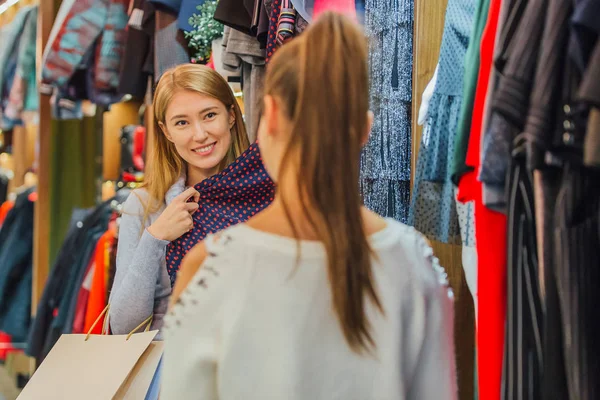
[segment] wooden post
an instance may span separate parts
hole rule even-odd
[[[35,314],[48,276],[49,268],[50,205],[51,149],[51,108],[48,96],[40,94],[39,107],[39,121],[37,135],[36,167],[38,175],[38,199],[36,203],[34,219],[34,243],[33,266],[32,307],[32,313]],[[37,54],[38,82],[41,77],[42,55],[51,31],[55,15],[55,0],[43,0],[39,3],[37,41]]]

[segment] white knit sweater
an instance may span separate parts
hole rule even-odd
[[[243,224],[224,231],[219,238],[210,237],[205,241],[209,256],[183,293],[179,302],[165,318],[164,334],[166,341],[161,399],[242,400],[432,400],[457,399],[457,393],[453,338],[453,315],[452,294],[447,285],[446,276],[423,237],[413,229],[389,219],[386,229],[371,236],[369,240],[379,260],[374,263],[374,275],[380,300],[386,313],[382,316],[370,303],[367,310],[377,348],[374,356],[358,355],[348,347],[332,307],[324,247],[318,242],[301,242],[300,264],[296,265],[296,244],[294,240],[255,230]]]

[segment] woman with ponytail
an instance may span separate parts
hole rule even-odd
[[[368,109],[367,45],[363,32],[345,16],[327,12],[298,38],[280,48],[268,67],[263,111],[258,141],[266,169],[277,184],[275,201],[261,213],[241,224],[209,237],[187,255],[174,291],[172,309],[165,319],[165,348],[162,399],[293,400],[436,400],[457,398],[454,356],[452,296],[444,275],[424,237],[413,229],[391,219],[384,219],[364,208],[359,194],[359,170],[361,147],[366,143],[372,119]]]

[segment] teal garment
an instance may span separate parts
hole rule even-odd
[[[9,25],[3,28],[1,32],[0,49],[0,93],[4,93],[8,91],[5,87],[11,84],[12,78],[8,76],[11,62],[16,62],[17,51],[20,38],[31,11],[37,7],[32,6],[21,8]]]
[[[3,99],[3,128],[10,129],[16,125],[23,125],[22,114],[23,110],[32,111],[37,110],[38,100],[36,77],[36,54],[38,7],[33,7],[28,14],[16,47],[16,54],[14,58],[15,66],[14,75],[12,81],[6,81],[6,85],[5,89],[9,90],[9,94],[8,99]]]
[[[81,120],[52,121],[51,159],[50,216],[50,263],[54,261],[66,234],[73,209],[78,208],[87,208],[95,205],[96,186],[95,181],[95,164],[94,160],[96,155],[95,124],[94,118],[85,118]]]
[[[408,224],[413,226],[428,237],[444,243],[459,244],[474,247],[474,235],[469,234],[472,229],[466,229],[462,236],[460,226],[474,226],[470,213],[464,213],[457,209],[454,186],[451,181],[451,170],[454,145],[461,108],[463,87],[465,58],[470,41],[469,35],[472,33],[477,0],[449,0],[447,5],[444,31],[438,65],[438,72],[433,94],[430,100],[427,115],[427,120],[422,134],[414,180]]]
[[[465,59],[465,74],[461,107],[460,112],[456,138],[454,144],[454,154],[452,162],[451,178],[453,183],[457,185],[461,177],[466,173],[474,169],[466,165],[466,158],[471,130],[472,116],[480,65],[480,48],[483,32],[487,22],[490,4],[490,0],[479,0],[475,14],[474,30],[471,36]]]
[[[22,76],[25,81],[26,85],[22,107],[26,111],[37,111],[39,103],[39,96],[37,88],[36,69],[37,30],[38,8],[36,5],[31,12],[22,36],[19,51],[16,74],[18,76]]]

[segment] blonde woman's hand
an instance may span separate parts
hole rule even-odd
[[[198,210],[199,206],[198,202],[200,195],[198,191],[191,187],[175,198],[165,209],[156,221],[146,230],[154,237],[161,240],[171,241],[175,240],[193,228],[193,223],[192,214]],[[193,197],[194,202],[187,202]]]

